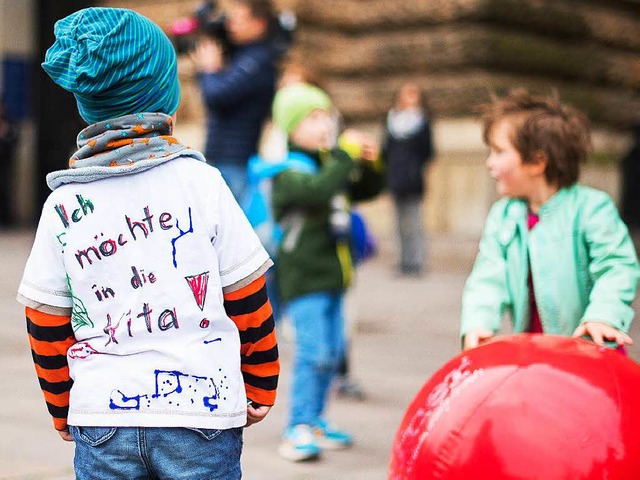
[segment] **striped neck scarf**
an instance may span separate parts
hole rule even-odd
[[[125,116],[93,124],[81,131],[77,138],[78,149],[69,160],[69,169],[53,172],[47,175],[47,183],[52,190],[66,183],[85,183],[110,177],[138,173],[181,156],[190,156],[204,162],[202,154],[183,145],[171,135],[173,127],[171,117],[161,113],[140,113]]]

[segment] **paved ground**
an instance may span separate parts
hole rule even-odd
[[[352,358],[355,376],[366,391],[367,397],[363,403],[333,397],[329,418],[355,434],[356,444],[350,451],[329,452],[318,463],[292,464],[278,458],[276,451],[286,412],[291,347],[284,334],[281,343],[283,370],[279,402],[264,422],[246,431],[244,458],[244,478],[250,480],[311,480],[320,479],[369,480],[385,478],[393,438],[408,404],[427,378],[441,365],[458,352],[457,330],[461,290],[475,254],[476,240],[439,235],[430,242],[432,263],[430,272],[422,278],[406,279],[394,275],[391,244],[383,241],[380,256],[362,268],[349,303],[351,316],[356,319]],[[73,445],[62,442],[51,426],[34,373],[25,334],[22,312],[14,297],[32,237],[32,231],[0,233],[0,307],[3,314],[3,326],[0,330],[0,360],[5,370],[5,381],[0,384],[0,396],[3,407],[0,414],[0,479],[30,479],[67,480],[73,478],[72,467]],[[632,347],[631,356],[640,360],[640,348]],[[640,340],[640,328],[637,323],[632,334]]]

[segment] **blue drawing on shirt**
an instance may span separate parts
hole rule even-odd
[[[189,233],[193,233],[193,226],[191,208],[189,206],[188,210],[190,225],[188,230],[184,231],[180,228],[178,219],[176,221],[176,227],[180,233],[179,235],[171,240],[172,248],[173,264],[175,268],[177,268],[176,253],[177,255],[176,246],[176,242],[181,238]]]
[[[181,381],[181,377],[185,377],[189,376],[178,371],[165,371],[155,370],[156,380],[156,388],[153,398],[166,397],[174,393],[179,394],[183,393],[183,389]],[[200,379],[206,377],[194,377]]]
[[[138,395],[131,397],[126,396],[119,390],[114,390],[111,394],[110,402],[109,407],[113,410],[140,410],[141,404],[141,399],[149,397],[146,395]]]
[[[178,408],[182,405],[201,405],[211,412],[217,409],[220,396],[220,388],[224,381],[220,381],[220,387],[213,378],[203,376],[191,375],[176,371],[155,370],[155,392],[151,394],[147,393],[128,396],[120,390],[113,390],[110,397],[109,408],[113,410],[142,410],[150,408]]]
[[[213,403],[213,400],[215,400],[218,398],[210,397],[203,397],[203,402],[204,406],[209,408],[210,411],[215,411],[218,407],[217,403]]]

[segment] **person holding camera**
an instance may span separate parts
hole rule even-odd
[[[204,37],[197,45],[193,57],[200,75],[201,88],[207,112],[207,135],[205,151],[207,162],[218,168],[237,200],[241,199],[247,185],[247,159],[256,153],[263,123],[269,116],[276,85],[276,61],[279,53],[270,40],[271,30],[276,21],[275,11],[271,0],[233,0],[225,22],[226,43],[211,36]]]

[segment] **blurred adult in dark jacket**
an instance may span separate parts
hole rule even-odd
[[[225,58],[221,46],[216,41],[206,38],[200,41],[194,56],[200,75],[201,88],[207,112],[207,134],[205,152],[207,162],[217,167],[228,184],[235,197],[239,200],[245,191],[247,179],[246,167],[248,158],[256,153],[263,123],[269,116],[275,89],[277,51],[269,41],[270,30],[275,21],[275,13],[271,0],[234,0],[229,9],[226,26],[231,47],[229,54]]]
[[[423,196],[425,192],[424,173],[425,168],[433,156],[433,150],[431,129],[423,94],[417,85],[410,83],[403,85],[396,96],[394,106],[388,113],[386,121],[386,133],[383,148],[383,157],[387,163],[387,184],[395,204],[397,219],[397,231],[400,242],[400,272],[404,274],[417,275],[421,274],[425,265],[424,233],[422,215]]]

